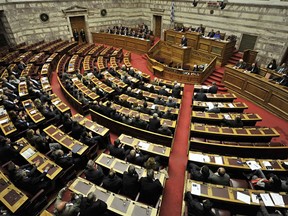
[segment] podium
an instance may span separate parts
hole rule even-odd
[[[163,75],[163,73],[164,69],[158,66],[154,66],[152,67],[153,69],[153,73],[155,76],[159,76],[162,77]]]
[[[189,61],[190,59],[191,47],[183,47],[179,45],[172,45],[171,48],[171,61],[176,63],[180,63],[181,64],[181,68],[183,68],[183,65],[186,65]]]
[[[248,49],[249,50],[245,50],[243,54],[243,58],[244,62],[246,62],[248,66],[249,66],[253,65],[251,64],[255,62],[258,52],[257,51]]]

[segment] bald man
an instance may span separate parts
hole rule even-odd
[[[226,172],[226,171],[223,167],[219,167],[221,168],[218,168],[217,172],[213,173],[210,173],[209,179],[208,179],[211,183],[220,185],[229,186],[230,186],[230,177]]]

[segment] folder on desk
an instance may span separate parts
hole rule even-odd
[[[279,193],[274,193],[270,192],[270,196],[271,196],[275,205],[285,207],[285,205],[282,195],[278,194]]]
[[[28,159],[36,153],[33,149],[29,148],[20,154],[26,159]]]
[[[261,197],[263,201],[265,206],[274,206],[274,204],[269,194],[267,193],[265,194],[260,194]]]
[[[191,188],[191,193],[194,195],[200,196],[201,192],[201,185],[196,183],[192,183]]]
[[[250,196],[246,194],[242,193],[238,191],[237,192],[237,200],[239,200],[245,203],[250,204]]]
[[[76,154],[81,148],[82,150],[82,146],[78,144],[75,144],[72,149],[72,152]]]
[[[261,166],[255,161],[246,161],[246,163],[252,171],[253,170],[261,169]]]

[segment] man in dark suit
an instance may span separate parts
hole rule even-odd
[[[162,118],[173,120],[177,119],[176,118],[175,114],[173,114],[171,108],[169,108],[166,113],[165,112],[162,116]]]
[[[171,136],[172,136],[172,131],[170,130],[166,124],[163,124],[158,130],[157,132],[164,135]]]
[[[260,69],[259,68],[256,63],[252,63],[252,64],[248,69],[247,67],[247,71],[248,71],[255,74],[259,74]]]
[[[65,169],[70,167],[74,164],[76,164],[80,162],[80,159],[78,158],[74,158],[72,154],[72,152],[70,152],[67,154],[64,153],[63,150],[59,149],[56,149],[52,154],[54,158],[55,162],[63,168]]]
[[[200,26],[196,29],[196,33],[197,32],[204,34],[205,29],[201,23]]]
[[[3,164],[11,160],[11,159],[15,159],[18,155],[19,157],[19,153],[23,147],[23,145],[20,145],[16,143],[12,142],[11,141],[10,139],[0,135],[0,162]],[[14,146],[17,146],[18,150],[15,149]]]
[[[131,150],[130,151],[128,155],[127,155],[125,160],[130,163],[135,164],[141,166],[143,166],[147,159],[148,159],[149,155],[145,155],[138,149],[140,148],[136,148]]]
[[[159,94],[156,99],[155,97],[154,103],[160,105],[165,105],[165,102]]]
[[[172,97],[176,98],[180,98],[181,96],[181,89],[179,84],[178,83],[173,87],[172,92]]]
[[[92,192],[90,192],[87,196],[87,197],[82,198],[81,204],[80,207],[80,215],[83,216],[93,216],[95,215],[100,216],[104,216],[107,210],[107,205],[104,201],[97,199],[96,194]]]
[[[148,105],[146,101],[142,104],[144,105],[140,108],[140,112],[147,114],[149,114],[150,116],[151,111],[148,107]]]
[[[244,59],[240,59],[233,68],[240,69],[245,69],[246,65],[246,63],[242,60]]]
[[[288,75],[287,74],[283,74],[285,75],[282,75],[282,77],[274,79],[275,82],[276,80],[276,83],[284,86],[288,87]]]
[[[101,167],[96,164],[93,160],[89,160],[84,171],[85,176],[87,180],[92,182],[93,183],[97,185],[100,185],[102,183],[104,176],[103,172]]]
[[[194,95],[194,100],[197,101],[207,101],[207,97],[205,93],[204,94],[204,89],[200,89],[200,91]]]
[[[164,87],[163,85],[159,91],[159,95],[162,95],[167,96],[168,94],[167,89],[166,91],[166,87],[164,84]]]
[[[223,185],[226,186],[230,186],[230,177],[226,172],[226,170],[222,167],[220,167],[217,171],[216,173],[212,173],[212,171],[210,171],[210,174],[208,180],[213,184]]]
[[[208,180],[209,174],[210,176],[210,171],[207,165],[205,165],[201,167],[200,167],[197,165],[193,163],[189,163],[188,168],[189,173],[190,171],[190,178],[194,180],[199,181],[207,182]]]
[[[231,127],[234,128],[242,128],[243,126],[243,120],[242,122],[241,117],[237,116],[234,120],[229,120],[224,118],[222,121],[224,127],[225,126]]]
[[[110,144],[108,147],[109,151],[110,151],[110,155],[120,159],[123,160],[125,159],[126,153],[126,152],[121,143],[119,139],[117,139],[114,141],[114,145]]]
[[[166,102],[166,106],[170,107],[174,107],[174,108],[178,105],[176,103],[170,95],[168,98],[168,101]]]
[[[141,119],[140,120],[140,116],[138,112],[134,118],[133,117],[132,124],[133,126],[143,129],[147,129],[148,125],[146,122]]]
[[[207,37],[212,38],[213,38],[215,34],[214,29],[213,29],[208,33]]]
[[[214,107],[210,109],[208,107],[206,111],[210,113],[220,113],[221,112],[219,106],[218,108],[218,103],[214,104]]]
[[[109,172],[108,176],[106,176],[104,177],[102,187],[114,193],[118,193],[122,186],[122,179],[116,175],[115,171],[112,168]]]
[[[154,172],[152,169],[148,169],[150,170],[147,170],[147,177],[142,177],[139,182],[140,182],[140,193],[138,201],[145,203],[154,207],[155,207],[163,190],[163,186],[162,185],[158,179],[154,179]]]
[[[182,34],[181,42],[181,46],[187,46],[187,39],[184,34],[183,36]]]
[[[211,87],[208,89],[208,93],[215,94],[217,93],[218,89],[218,88],[215,82],[213,82]]]
[[[160,128],[161,124],[160,123],[160,119],[159,121],[158,114],[156,113],[154,113],[152,118],[149,119],[149,128],[148,126],[149,130],[156,132],[154,131],[156,131]]]
[[[139,191],[139,181],[138,183],[139,176],[135,169],[136,168],[132,165],[130,165],[128,169],[128,173],[126,170],[123,174],[123,183],[122,185],[121,194],[130,198],[134,200],[135,200],[136,197]]]
[[[192,194],[189,191],[185,193],[185,195],[184,200],[186,201],[188,208],[188,216],[216,216],[216,214],[215,214],[211,211],[212,205],[211,201],[207,199],[202,201],[201,203],[197,198],[193,198]]]

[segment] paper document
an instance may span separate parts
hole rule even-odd
[[[202,89],[206,89],[206,90],[210,88],[209,86],[203,85],[201,87]]]
[[[33,149],[29,148],[20,154],[26,159],[28,159],[36,153]]]
[[[270,196],[271,196],[275,205],[285,207],[285,202],[284,204],[283,196],[277,193],[271,193],[270,191]]]
[[[238,191],[237,192],[237,200],[239,200],[245,203],[250,204],[251,200],[250,202],[250,196],[246,194],[242,193]]]
[[[31,116],[32,115],[36,113],[38,111],[34,110],[31,110],[33,111],[30,111]]]
[[[253,204],[254,203],[258,203],[259,205],[259,198],[258,200],[257,195],[252,193],[251,195],[252,199]]]
[[[218,103],[218,107],[221,108],[219,107],[223,107],[225,106],[221,103]],[[232,103],[232,105],[233,105],[233,104]]]
[[[192,183],[191,192],[193,195],[197,195],[200,196],[201,192],[201,185],[196,183]]]
[[[234,107],[233,103],[229,103],[228,105],[230,108],[234,108]]]
[[[151,107],[151,109],[155,109],[156,105],[154,103]]]
[[[210,109],[214,108],[214,104],[212,102],[208,102],[206,103],[209,109]]]
[[[58,100],[56,101],[54,101],[53,104],[56,105],[60,103],[60,101]]]
[[[223,164],[222,156],[215,156],[215,163],[218,164]]]
[[[273,167],[269,161],[263,161],[264,166],[268,169],[272,170],[273,168]]]
[[[261,197],[263,201],[265,206],[274,206],[274,204],[269,194],[265,193],[267,194],[260,194]]]
[[[251,170],[256,170],[261,169],[261,166],[255,161],[246,161],[246,163],[249,167]]]
[[[10,121],[8,120],[10,119],[6,118],[1,120],[0,119],[0,124],[4,124]]]
[[[190,153],[189,156],[189,160],[199,162],[210,162],[210,158],[209,156],[195,153]]]
[[[150,144],[146,142],[140,141],[138,144],[139,147],[144,150],[148,150],[150,145]]]
[[[224,118],[228,120],[231,120],[231,116],[228,114],[224,114]]]

